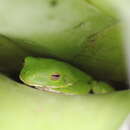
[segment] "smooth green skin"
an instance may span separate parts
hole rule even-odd
[[[130,112],[130,91],[113,92],[113,93],[98,95],[76,96],[68,96],[41,91],[26,86],[13,81],[2,75],[0,75],[0,129],[3,130],[117,130],[122,124]]]
[[[109,14],[114,12],[109,8],[106,0],[99,0],[93,1],[89,0],[56,0],[57,4],[55,5],[52,4],[51,0],[0,0],[0,18],[1,16],[0,25],[0,33],[5,35],[16,41],[16,44],[30,51],[38,56],[45,56],[54,57],[74,64],[79,67],[83,70],[97,78],[101,79],[119,81],[125,81],[126,79],[125,63],[124,58],[122,44],[123,46],[122,37],[121,22],[115,17]],[[107,12],[102,9],[108,10]],[[106,13],[109,11],[110,13]]]
[[[51,92],[67,94],[78,94],[83,95],[88,94],[91,90],[95,93],[106,93],[114,91],[114,89],[110,86],[105,83],[99,82],[99,83],[92,79],[93,78],[83,72],[67,63],[63,62],[53,59],[43,58],[27,57],[26,59],[25,57],[25,62],[20,74],[20,78],[25,84],[33,86],[41,90],[46,90]],[[93,90],[94,87],[94,92]]]
[[[108,84],[104,82],[99,82],[93,81],[92,86],[93,84],[92,90],[94,94],[104,94],[112,92],[116,91],[115,90],[113,87]]]

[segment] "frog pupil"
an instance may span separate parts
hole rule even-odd
[[[58,74],[53,74],[52,76],[51,74],[51,79],[54,80],[58,80],[60,77],[60,75]]]

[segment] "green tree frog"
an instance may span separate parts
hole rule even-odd
[[[65,94],[70,95],[85,95],[91,92],[93,93],[100,94],[106,93],[114,91],[114,87],[113,89],[111,86],[104,82],[99,82],[95,80],[90,76],[84,72],[73,66],[67,63],[53,59],[46,58],[30,57],[26,57],[25,60],[24,65],[20,73],[20,78],[24,83],[28,85],[33,86],[38,89],[41,90],[57,93]]]

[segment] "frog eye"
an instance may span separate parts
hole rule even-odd
[[[52,80],[57,80],[62,76],[59,74],[52,74],[51,77]]]

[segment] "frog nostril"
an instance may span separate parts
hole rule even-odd
[[[52,74],[51,77],[52,80],[58,80],[60,78],[60,74]]]

